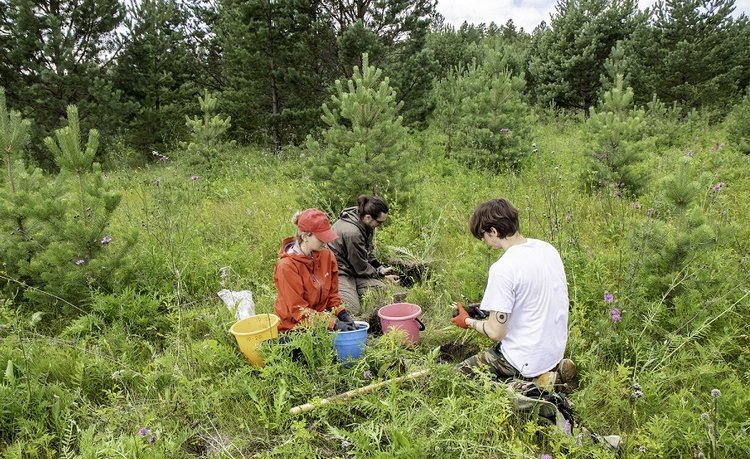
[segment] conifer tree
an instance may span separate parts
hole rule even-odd
[[[323,198],[336,205],[347,205],[362,193],[384,195],[402,187],[405,173],[407,131],[398,113],[402,104],[397,101],[395,91],[390,87],[388,77],[382,77],[382,70],[370,65],[367,54],[362,57],[363,64],[362,71],[355,65],[353,77],[345,85],[338,79],[335,84],[336,92],[322,107],[323,112],[322,119],[326,126],[320,142],[308,136],[307,147],[311,155],[309,162],[312,177]]]
[[[190,140],[182,145],[190,156],[190,161],[210,168],[212,163],[223,144],[222,137],[231,126],[231,117],[222,117],[218,112],[218,98],[205,89],[203,96],[199,96],[199,103],[202,113],[202,117],[194,116],[193,118],[186,116],[186,126],[191,130]]]
[[[665,295],[668,303],[682,291],[681,285],[674,285],[674,281],[693,259],[706,252],[708,248],[716,243],[716,235],[710,224],[701,203],[702,197],[701,177],[697,176],[692,159],[688,157],[681,157],[677,163],[673,173],[666,176],[657,185],[657,191],[662,198],[665,205],[650,229],[643,229],[652,233],[644,236],[642,242],[646,243],[645,258],[643,264],[645,283],[650,295],[654,297],[661,297]]]
[[[727,121],[728,140],[737,150],[745,154],[750,155],[750,92],[748,92],[738,104],[733,109]]]
[[[677,101],[687,109],[711,106],[724,110],[730,105],[733,98],[743,90],[742,82],[748,42],[742,39],[742,20],[736,22],[731,15],[734,8],[734,0],[661,0],[654,5],[652,23],[640,25],[627,45],[627,54],[632,56],[631,65],[633,84],[641,102],[647,102],[654,94],[667,104]]]
[[[2,154],[3,175],[0,181],[3,185],[0,195],[0,228],[5,236],[0,239],[0,259],[2,263],[0,270],[4,276],[18,276],[17,262],[28,262],[33,238],[33,234],[28,227],[28,207],[30,203],[29,199],[37,198],[35,191],[27,186],[35,182],[28,180],[28,174],[22,156],[25,147],[30,138],[30,122],[22,118],[19,112],[7,110],[5,90],[0,87],[0,150]]]
[[[633,0],[618,1],[614,0],[559,0],[549,27],[545,27],[535,31],[529,65],[529,87],[537,102],[543,105],[554,103],[557,107],[582,109],[585,113],[596,104],[600,86],[600,78],[605,63],[617,41],[626,39],[644,18],[638,14],[637,3]]]
[[[299,142],[311,129],[320,123],[316,113],[326,96],[324,88],[332,82],[337,74],[335,39],[331,29],[321,16],[319,1],[299,0],[287,0],[247,2],[238,0],[221,0],[217,31],[217,39],[222,48],[222,76],[223,80],[222,105],[234,120],[233,133],[235,138],[271,144],[277,153],[281,150],[282,145]]]
[[[132,4],[128,10],[127,22],[128,28],[123,47],[113,73],[114,88],[121,92],[127,111],[122,116],[122,122],[127,128],[126,141],[141,152],[150,154],[153,150],[164,151],[185,134],[184,118],[192,109],[199,91],[195,84],[197,65],[190,50],[186,28],[187,14],[175,0],[143,0]]]
[[[641,165],[645,152],[640,142],[645,128],[645,112],[641,109],[633,109],[633,88],[624,87],[623,75],[617,75],[615,86],[604,94],[598,110],[592,108],[591,115],[586,124],[592,150],[590,161],[592,172],[588,186],[604,186],[613,185],[627,188],[631,193],[639,194],[647,183],[648,175]]]
[[[462,72],[457,72],[444,81],[437,84],[434,94],[436,106],[433,121],[448,135],[449,143],[447,150],[453,156],[468,165],[492,170],[511,169],[518,167],[528,147],[528,137],[530,120],[528,108],[522,99],[524,81],[505,70],[506,66],[502,56],[493,53],[482,66],[474,63]]]
[[[134,235],[110,235],[105,232],[112,213],[119,202],[119,196],[108,191],[98,167],[93,161],[98,144],[98,134],[95,130],[90,133],[88,142],[83,149],[80,143],[80,127],[76,108],[72,106],[68,109],[69,126],[57,131],[54,138],[44,139],[61,171],[56,180],[44,175],[40,169],[29,169],[20,156],[29,138],[28,130],[29,124],[16,113],[7,111],[4,92],[0,90],[0,146],[3,152],[3,165],[5,170],[0,191],[0,228],[8,237],[0,238],[0,259],[2,259],[3,289],[7,295],[15,296],[22,292],[26,298],[42,304],[77,301],[86,298],[91,288],[108,289],[114,280],[111,276],[121,264],[123,257],[134,240]]]
[[[83,122],[96,118],[99,123],[118,119],[110,115],[114,108],[101,106],[100,101],[112,96],[112,89],[105,71],[117,55],[117,29],[123,20],[124,6],[117,0],[6,0],[0,20],[0,38],[8,50],[3,51],[4,59],[0,59],[0,74],[8,92],[9,101],[21,110],[24,116],[35,119],[34,126],[42,131],[41,135],[32,134],[32,140],[41,138],[65,116],[67,104],[76,103],[80,108]],[[49,163],[46,153],[41,149],[35,152],[43,163]]]
[[[55,130],[54,137],[45,138],[45,144],[52,154],[60,171],[55,181],[56,205],[53,212],[38,215],[42,223],[38,232],[38,241],[44,241],[23,271],[38,289],[28,290],[26,296],[36,301],[44,303],[56,302],[55,296],[74,303],[86,298],[92,288],[107,289],[112,287],[114,271],[120,266],[127,251],[134,241],[134,235],[111,235],[107,233],[108,224],[121,199],[120,194],[110,192],[103,178],[99,164],[93,162],[99,143],[99,132],[94,129],[90,129],[86,144],[82,144],[81,130],[77,107],[69,106],[67,110],[68,126]],[[50,202],[40,204],[50,206]]]

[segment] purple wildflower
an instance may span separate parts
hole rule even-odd
[[[371,379],[372,375],[371,371],[370,370],[366,370],[363,374],[363,378],[366,380],[367,380]]]
[[[545,454],[541,456],[541,459],[553,459],[551,455],[549,454]]]
[[[159,161],[166,162],[169,158],[166,156],[154,150],[153,152],[152,150],[152,155],[156,156]]]
[[[103,245],[108,245],[112,240],[112,238],[110,236],[106,235],[102,238],[101,243]]]
[[[138,432],[138,434],[142,437],[143,437],[147,436],[150,432],[150,430],[146,427],[142,427]]]
[[[620,309],[615,307],[611,309],[611,318],[614,323],[619,323],[621,320],[621,314]]]
[[[77,259],[76,259],[74,263],[78,266],[83,266],[85,264],[85,260],[81,258]]]
[[[714,192],[719,192],[726,185],[724,182],[720,182],[711,187]]]
[[[190,178],[191,181],[195,181],[198,180],[199,176],[197,175],[192,175]]]
[[[607,291],[605,291],[603,298],[606,303],[612,303],[614,300],[614,295],[611,293]]]
[[[570,422],[566,419],[564,424],[563,429],[565,433],[567,436],[571,436],[572,434],[572,427]]]
[[[151,444],[155,443],[156,439],[157,438],[155,434],[152,434],[148,439],[149,443],[151,443]]]
[[[637,202],[633,204],[633,208],[637,210],[641,209],[641,205]]]

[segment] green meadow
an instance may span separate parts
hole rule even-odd
[[[441,132],[428,131],[410,135],[404,167],[408,192],[392,195],[391,219],[376,235],[379,257],[415,260],[429,267],[425,279],[408,290],[407,301],[421,306],[426,327],[416,348],[406,348],[390,335],[369,339],[364,357],[349,368],[335,362],[328,333],[314,329],[297,343],[306,350],[304,362],[292,362],[283,347],[264,344],[265,368],[252,367],[244,360],[228,330],[235,319],[215,293],[221,288],[252,291],[258,313],[272,312],[275,293],[272,275],[281,238],[294,233],[291,216],[299,208],[320,204],[300,151],[291,150],[280,156],[259,149],[227,148],[208,173],[201,173],[178,155],[145,168],[108,171],[103,181],[123,196],[107,230],[109,251],[135,233],[126,264],[111,275],[109,291],[93,292],[87,301],[31,304],[6,299],[0,310],[0,362],[6,368],[0,386],[3,457],[519,457],[613,457],[605,447],[566,433],[513,413],[505,387],[486,378],[466,379],[440,353],[440,346],[452,344],[475,350],[490,343],[450,325],[451,302],[481,296],[488,267],[499,255],[471,237],[466,225],[474,205],[488,198],[505,196],[519,208],[524,235],[550,241],[559,249],[566,266],[571,304],[569,354],[579,365],[580,388],[571,395],[579,422],[595,433],[623,436],[622,457],[742,457],[748,454],[748,287],[748,157],[727,147],[723,128],[706,123],[672,127],[683,134],[666,145],[652,144],[645,165],[651,174],[644,193],[636,199],[614,186],[588,190],[581,178],[589,157],[584,122],[541,117],[532,128],[533,144],[520,170],[498,173],[472,170],[446,157]],[[418,370],[430,369],[430,376],[387,387],[299,415],[289,414],[292,407]],[[388,302],[387,295],[365,298],[369,312]],[[620,320],[614,322],[612,308],[619,309]],[[695,192],[680,200],[687,188]]]

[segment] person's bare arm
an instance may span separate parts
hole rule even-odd
[[[470,318],[465,320],[470,329],[471,328],[486,336],[494,341],[499,342],[507,335],[507,325],[511,314],[502,312],[492,311],[491,310],[489,318],[485,320],[478,320]]]

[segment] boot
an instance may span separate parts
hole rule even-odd
[[[577,376],[577,368],[575,363],[570,359],[562,359],[556,368],[556,373],[558,374],[559,378],[557,390],[565,394],[570,394],[578,387]]]
[[[559,374],[562,383],[568,383],[576,381],[577,372],[577,368],[575,363],[570,359],[565,358],[561,360],[556,369]]]
[[[533,379],[533,383],[537,386],[546,390],[549,392],[553,392],[556,383],[558,378],[558,373],[554,371],[550,371],[542,374],[538,376]]]

